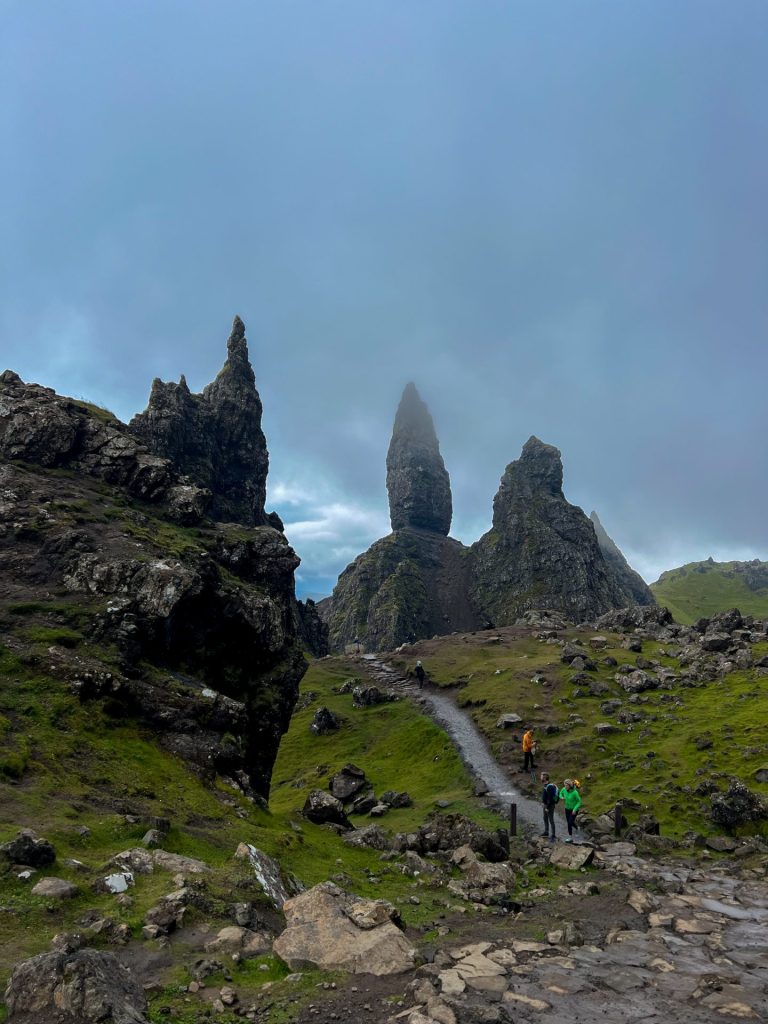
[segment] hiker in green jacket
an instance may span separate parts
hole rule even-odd
[[[578,787],[576,787],[572,779],[565,779],[562,790],[560,790],[559,797],[564,804],[568,834],[567,842],[573,842],[572,836],[575,825],[576,815],[582,803],[581,796]]]

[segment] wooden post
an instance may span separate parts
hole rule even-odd
[[[517,804],[514,802],[510,804],[510,836],[515,837],[517,834]]]
[[[620,801],[616,803],[614,811],[614,829],[616,837],[620,836],[622,828],[623,813],[622,808],[622,804]]]

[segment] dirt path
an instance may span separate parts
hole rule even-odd
[[[375,655],[364,655],[361,659],[365,672],[379,685],[392,687],[420,704],[440,727],[449,734],[469,771],[488,787],[487,798],[501,814],[508,815],[510,804],[516,802],[518,820],[532,830],[540,828],[542,817],[539,803],[522,794],[494,758],[485,739],[467,713],[458,707],[450,697],[433,687],[420,689],[412,679],[402,675]]]

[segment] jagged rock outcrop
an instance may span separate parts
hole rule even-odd
[[[649,587],[638,573],[633,570],[618,547],[605,531],[596,511],[592,511],[590,518],[593,524],[598,542],[610,574],[613,578],[615,584],[623,595],[625,604],[651,605],[656,603],[654,597]]]
[[[338,650],[358,639],[368,650],[385,650],[423,637],[477,628],[480,622],[469,600],[468,549],[454,539],[405,528],[381,539],[342,572],[332,597],[329,630],[331,650]]]
[[[128,428],[107,411],[84,402],[60,396],[51,389],[35,384],[26,384],[14,371],[6,370],[0,376],[0,459],[34,464],[48,469],[65,470],[93,477],[123,489],[132,497],[159,506],[172,518],[179,522],[193,524],[201,519],[211,499],[210,491],[192,484],[182,476],[168,459],[152,453],[129,432]]]
[[[161,745],[184,758],[204,775],[225,774],[249,796],[266,797],[280,737],[287,727],[306,665],[299,643],[294,573],[299,561],[282,532],[265,523],[248,530],[202,518],[212,492],[190,482],[168,458],[154,453],[108,412],[25,383],[8,370],[0,378],[0,607],[21,605],[25,617],[11,617],[4,640],[18,656],[36,659],[34,635],[52,636],[45,659],[45,674],[85,702],[96,701],[113,716],[136,716],[152,729]],[[241,390],[245,410],[260,410],[242,336],[236,324],[227,365],[214,386],[211,408],[233,412]],[[266,449],[255,412],[228,435],[223,427],[215,436],[224,463],[228,436],[237,450],[232,465],[244,467],[243,451],[255,453],[251,465],[266,468]],[[69,616],[82,625],[62,635],[51,629],[50,599],[56,593],[56,616]],[[255,517],[263,476],[239,493]],[[236,489],[218,494],[229,513]]]
[[[318,606],[310,597],[303,601],[296,601],[298,636],[309,652],[316,657],[325,657],[329,652],[328,626],[321,616]]]
[[[404,390],[396,415],[386,462],[390,515],[393,532],[407,528],[423,529],[445,536],[449,533],[452,515],[452,502],[449,477],[442,458],[432,419],[426,405],[420,397],[413,383],[409,383]]]
[[[262,405],[249,359],[244,323],[236,315],[227,345],[227,359],[216,379],[199,394],[192,394],[183,375],[178,384],[154,379],[147,409],[130,420],[130,429],[152,451],[170,460],[178,470],[212,493],[211,513],[217,520],[237,522],[249,526],[265,524],[264,508],[268,467],[268,451],[261,425]]]
[[[511,623],[529,608],[554,608],[575,622],[593,618],[610,609],[626,604],[624,595],[610,574],[599,546],[593,525],[581,509],[568,503],[562,492],[563,469],[559,450],[532,437],[526,442],[519,459],[507,466],[494,502],[493,527],[472,548],[472,598],[477,608],[499,626]]]

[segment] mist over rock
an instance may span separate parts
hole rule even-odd
[[[331,649],[339,650],[357,640],[369,649],[385,649],[429,635],[476,628],[479,622],[468,596],[468,548],[448,536],[452,513],[451,483],[440,452],[432,417],[412,382],[405,387],[395,418],[387,459],[387,485],[393,533],[376,542],[341,573],[331,599],[321,603],[320,613],[328,624]]]
[[[452,501],[449,476],[440,453],[439,446],[431,415],[412,382],[404,390],[396,415],[387,458],[387,484],[391,522],[393,531],[410,527],[448,535],[452,516]]]
[[[629,604],[650,605],[655,604],[655,599],[649,587],[638,573],[632,569],[620,550],[604,529],[596,511],[592,511],[590,518],[594,526],[596,536],[610,574],[625,597],[625,603]]]
[[[262,406],[249,356],[243,321],[236,315],[227,344],[227,358],[216,379],[199,394],[190,392],[183,375],[178,384],[154,379],[147,409],[130,420],[130,429],[152,451],[170,460],[178,470],[212,493],[211,515],[218,520],[236,522],[249,526],[264,524],[268,453],[265,437],[261,426]]]
[[[568,503],[562,491],[563,470],[560,450],[532,436],[524,445],[520,458],[507,466],[494,500],[493,527],[472,548],[472,598],[477,608],[499,625],[509,624],[527,610],[537,608],[555,608],[574,621],[582,621],[627,603],[625,596],[609,572],[592,524],[581,509]]]

